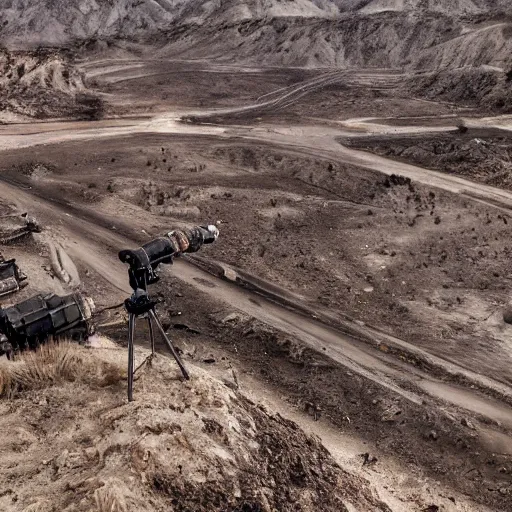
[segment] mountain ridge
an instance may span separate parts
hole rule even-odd
[[[281,65],[307,67],[383,67],[422,70],[488,65],[500,68],[507,67],[512,47],[512,24],[507,20],[504,0],[461,0],[442,6],[431,0],[213,0],[207,3],[191,0],[74,0],[65,3],[61,0],[46,0],[34,4],[25,0],[3,0],[0,15],[0,44],[10,49],[24,49],[42,46],[69,47],[89,41],[109,41],[114,45],[120,42],[140,44],[148,48],[148,53],[165,58],[210,59],[248,62],[260,65]]]

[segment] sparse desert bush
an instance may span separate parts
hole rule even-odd
[[[468,127],[463,123],[465,122],[461,122],[457,124],[457,129],[459,133],[460,134],[464,134],[468,132]]]
[[[77,110],[81,113],[82,117],[88,120],[98,120],[103,118],[105,114],[105,104],[103,100],[99,97],[93,94],[89,93],[81,93],[76,95],[75,99],[77,107]]]
[[[95,503],[97,508],[97,512],[128,512],[129,508],[126,503],[125,497],[130,494],[124,483],[116,479],[111,479],[105,483],[105,485],[97,489],[94,494]],[[131,506],[129,510],[134,510]]]
[[[35,352],[27,352],[22,354],[17,361],[13,362],[4,361],[0,366],[0,397],[10,396],[21,391],[44,388],[60,382],[85,382],[92,385],[103,386],[110,385],[123,379],[123,370],[116,365],[99,360],[88,350],[74,343],[68,342],[51,343],[40,346]]]

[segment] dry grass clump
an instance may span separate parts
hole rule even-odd
[[[127,506],[125,498],[129,492],[125,485],[120,481],[116,479],[111,479],[105,483],[105,485],[96,490],[94,494],[95,504],[98,512],[127,512],[131,507]]]
[[[53,508],[50,502],[46,500],[41,500],[43,501],[38,501],[30,505],[23,510],[23,512],[51,512]]]
[[[117,383],[125,377],[123,369],[115,364],[103,361],[97,358],[92,351],[70,342],[52,342],[41,346],[35,351],[28,351],[22,354],[15,362],[3,361],[0,365],[0,397],[11,396],[17,392],[47,387],[60,382],[81,382],[102,387]]]

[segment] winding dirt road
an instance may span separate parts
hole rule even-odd
[[[293,311],[260,295],[255,295],[230,282],[216,278],[185,259],[177,259],[172,270],[179,279],[209,295],[281,331],[288,333],[317,350],[322,352],[351,371],[367,378],[410,401],[419,405],[425,401],[425,393],[445,408],[461,408],[498,423],[512,432],[512,410],[506,405],[486,397],[475,390],[471,391],[439,380],[407,363],[375,349],[348,335],[306,315]],[[96,212],[68,205],[64,202],[37,194],[35,190],[21,188],[18,184],[0,181],[0,197],[7,197],[21,209],[28,209],[46,224],[56,226],[51,235],[58,240],[72,258],[83,263],[105,279],[121,300],[131,293],[127,280],[126,267],[115,257],[120,249],[138,245],[137,239],[140,235],[130,234],[134,231],[119,220],[100,216]],[[485,387],[512,399],[512,388],[489,378],[483,379],[463,368],[438,359],[438,364],[443,365],[447,375],[464,375],[480,387]],[[490,443],[502,434],[490,430],[488,434]],[[512,450],[512,442],[509,447],[501,446],[502,451]],[[114,223],[117,230],[111,229]]]
[[[0,150],[51,144],[75,140],[84,140],[144,133],[184,134],[216,136],[222,138],[240,137],[252,141],[259,141],[285,148],[289,151],[357,166],[387,174],[400,174],[420,183],[461,195],[494,208],[508,211],[512,210],[512,192],[414,165],[404,163],[366,152],[345,147],[337,140],[341,138],[367,137],[369,133],[361,129],[356,131],[350,129],[351,120],[344,121],[342,129],[323,126],[306,125],[300,126],[261,125],[253,126],[194,124],[180,121],[186,113],[182,111],[152,117],[132,118],[86,122],[39,123],[34,125],[7,125],[0,128]],[[511,117],[471,119],[472,127],[508,129],[512,124]],[[371,123],[371,134],[378,135],[389,132],[389,126]],[[423,131],[430,131],[431,127],[413,126],[410,133],[417,133]],[[292,92],[285,90],[282,95],[298,94],[296,90]],[[453,129],[448,119],[445,130]],[[245,107],[250,111],[255,105]],[[401,133],[409,133],[402,128]],[[383,131],[377,130],[380,125]],[[435,130],[442,131],[442,127]]]
[[[116,137],[139,133],[197,134],[225,138],[236,137],[272,144],[293,152],[355,165],[387,174],[401,174],[419,182],[455,193],[500,209],[512,210],[512,193],[445,174],[344,147],[337,140],[338,136],[355,137],[368,134],[361,130],[351,130],[348,120],[343,130],[322,126],[217,126],[179,122],[185,112],[175,112],[150,118],[132,118],[91,122],[60,122],[5,126],[0,128],[0,150],[104,137]],[[380,352],[343,333],[261,297],[256,302],[252,295],[233,284],[214,278],[182,259],[175,266],[177,276],[189,284],[278,329],[292,334],[307,344],[325,353],[351,370],[372,380],[413,402],[421,404],[425,392],[433,399],[454,407],[460,407],[498,422],[512,431],[512,410],[473,391],[469,391],[439,381],[394,357]],[[0,185],[0,195],[28,209],[50,225],[58,226],[58,237],[70,256],[80,260],[99,274],[123,297],[130,293],[126,277],[126,270],[115,256],[119,249],[136,244],[127,227],[122,234],[111,229],[112,219],[100,218],[91,211],[81,210],[73,206],[43,198],[34,190],[20,188],[18,184],[2,181]],[[229,110],[233,113],[253,112],[261,108],[278,108],[330,83],[346,79],[345,71],[325,74],[301,84],[285,88],[260,98],[255,104]],[[463,375],[481,387],[490,389],[508,398],[512,397],[512,388],[503,383],[481,376],[438,358],[435,362],[448,375]],[[414,350],[405,341],[395,340],[405,349]],[[218,115],[219,111],[207,111],[203,116]],[[493,126],[492,120],[484,119],[482,125]],[[372,124],[373,133],[379,130]]]

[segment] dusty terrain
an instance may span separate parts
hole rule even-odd
[[[510,383],[508,329],[502,322],[501,313],[507,302],[510,224],[508,215],[411,182],[392,179],[331,161],[304,156],[266,146],[244,143],[218,142],[209,138],[174,137],[172,145],[165,136],[141,136],[94,142],[94,153],[85,150],[91,143],[72,143],[3,153],[3,176],[24,183],[43,197],[64,198],[77,204],[93,204],[95,214],[143,218],[149,213],[155,220],[145,227],[158,234],[170,221],[189,224],[206,219],[220,222],[224,241],[209,249],[208,256],[265,279],[290,292],[314,308],[325,309],[335,316],[363,321],[474,370],[492,372],[493,378]],[[37,161],[39,172],[32,173]],[[245,203],[242,212],[236,205]],[[108,180],[102,177],[108,168]]]
[[[0,248],[5,257],[15,257],[29,278],[29,287],[2,301],[3,306],[42,291],[64,293],[77,289],[93,296],[99,309],[99,330],[118,344],[71,352],[72,370],[35,381],[26,367],[64,368],[52,359],[2,365],[5,447],[0,462],[0,500],[7,511],[104,510],[345,510],[506,512],[512,508],[512,327],[503,320],[510,308],[510,231],[512,227],[510,81],[510,19],[505,2],[478,0],[453,2],[385,1],[205,2],[159,0],[155,2],[100,2],[9,3],[0,13],[2,52],[0,151],[1,230],[10,230],[13,216],[29,210],[44,225],[44,231]],[[173,227],[216,222],[222,237],[195,257],[178,259],[151,291],[160,301],[158,312],[195,378],[182,384],[164,350],[136,384],[136,403],[124,403],[126,316],[119,305],[131,292],[118,250],[139,245]],[[65,253],[66,269],[56,268],[51,254]],[[139,325],[138,350],[147,343],[147,332]]]
[[[508,189],[511,188],[511,170],[512,140],[510,132],[497,129],[469,129],[462,124],[460,129],[445,134],[402,137],[398,135],[368,137],[346,142],[354,147],[363,148],[381,155],[424,166],[444,172],[458,175],[487,184]]]
[[[508,330],[501,316],[508,299],[506,285],[508,217],[498,211],[438,190],[319,158],[314,158],[261,144],[179,136],[151,135],[108,138],[94,142],[94,153],[88,140],[3,152],[4,193],[17,203],[30,206],[49,227],[47,235],[59,239],[81,268],[85,287],[102,307],[119,302],[128,292],[125,271],[115,259],[116,249],[139,243],[173,225],[189,224],[204,219],[219,221],[224,240],[209,248],[207,256],[227,263],[273,282],[273,293],[282,294],[306,311],[343,330],[333,332],[307,324],[297,330],[298,321],[256,298],[244,301],[231,290],[220,290],[217,284],[178,265],[174,274],[189,283],[184,289],[166,279],[160,295],[170,300],[168,327],[184,325],[207,333],[204,350],[227,351],[232,364],[256,375],[303,410],[305,402],[315,403],[334,424],[373,443],[386,454],[436,479],[439,470],[455,492],[470,493],[475,486],[488,490],[482,498],[504,508],[508,478],[507,433],[512,425],[508,406],[487,398],[485,394],[510,401]],[[201,296],[197,288],[243,311],[243,316],[217,328],[220,308]],[[302,355],[284,372],[288,352],[303,354],[302,344],[314,348],[306,365]],[[469,470],[466,464],[491,468],[476,479],[459,478]],[[399,438],[395,421],[385,420],[387,411],[396,409],[404,420]],[[502,454],[490,467],[480,453]],[[438,416],[436,403],[454,410],[448,417]],[[484,393],[466,392],[459,384],[469,382]],[[443,431],[444,455],[439,459],[439,434]],[[407,498],[419,504],[426,501],[422,493]],[[386,332],[407,342],[403,346],[386,337]],[[189,320],[177,313],[195,311],[198,316]],[[269,353],[275,358],[276,371],[269,371]],[[113,336],[123,341],[124,328],[114,330]],[[190,305],[180,305],[180,294],[190,298]],[[482,249],[474,248],[474,237],[482,238]],[[403,453],[395,443],[407,439]],[[364,332],[367,323],[379,331]],[[425,442],[434,443],[432,451],[425,449]],[[338,395],[347,397],[340,409]],[[101,284],[105,277],[114,289]],[[486,246],[492,239],[493,253]],[[492,378],[480,382],[479,375]],[[411,449],[419,454],[411,460]]]
[[[145,399],[127,405],[123,400],[124,349],[98,339],[89,350],[63,345],[46,349],[21,361],[0,368],[2,387],[2,427],[13,434],[3,438],[0,484],[2,510],[124,511],[205,510],[257,511],[262,510],[353,510],[353,503],[367,511],[387,511],[364,481],[340,469],[318,439],[305,435],[295,424],[267,411],[198,368],[190,368],[195,379],[186,386],[173,376],[174,368],[166,357],[158,357],[137,382],[138,391]]]

